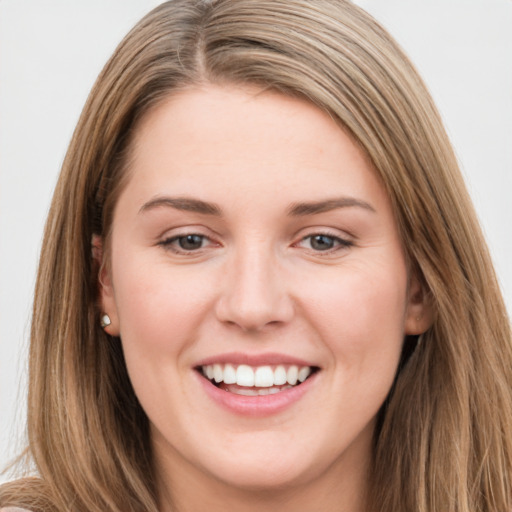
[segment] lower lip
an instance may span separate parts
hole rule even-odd
[[[217,387],[199,373],[195,372],[206,393],[211,399],[222,407],[234,413],[241,415],[258,417],[276,414],[284,410],[300,400],[312,387],[318,376],[318,371],[301,384],[274,394],[253,396],[247,396],[225,391]]]

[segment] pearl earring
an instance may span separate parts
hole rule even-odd
[[[111,320],[108,314],[105,314],[101,316],[100,323],[101,327],[104,328],[110,325],[111,324]]]

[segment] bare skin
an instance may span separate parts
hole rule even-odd
[[[111,263],[101,274],[103,310],[111,317],[110,333],[121,337],[128,369],[136,393],[150,420],[162,511],[231,510],[246,512],[265,510],[363,512],[375,417],[393,382],[405,334],[419,334],[428,327],[429,315],[418,281],[409,275],[389,199],[365,155],[331,118],[306,102],[248,88],[206,86],[175,95],[150,113],[137,129],[130,169],[131,177],[115,208],[111,245]],[[238,384],[221,389],[205,376],[206,361],[222,366],[229,359],[236,366],[252,360],[254,366],[283,364],[290,368],[292,356],[313,372],[302,384],[266,397],[240,398]]]

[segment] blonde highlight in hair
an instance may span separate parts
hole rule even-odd
[[[486,246],[442,123],[423,82],[396,43],[369,15],[346,0],[176,0],[164,3],[144,18],[124,39],[100,75],[85,106],[68,151],[56,189],[46,227],[35,294],[31,337],[28,417],[29,453],[40,477],[6,484],[0,489],[0,506],[17,505],[44,511],[157,511],[156,485],[149,440],[148,421],[130,385],[119,340],[106,335],[100,327],[97,294],[98,265],[92,256],[91,241],[94,234],[108,238],[115,204],[129,177],[131,140],[141,118],[173,92],[207,83],[254,84],[309,101],[332,116],[354,138],[372,161],[390,197],[409,262],[424,284],[436,314],[433,324],[418,344],[404,344],[404,357],[389,397],[382,409],[375,437],[369,512],[501,512],[512,510],[512,345],[509,321]]]

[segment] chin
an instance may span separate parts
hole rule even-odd
[[[291,433],[277,432],[280,426],[276,425],[276,432],[255,431],[242,433],[231,432],[228,436],[219,434],[202,443],[188,439],[183,443],[173,443],[172,459],[160,460],[171,473],[182,472],[186,468],[206,483],[218,482],[217,484],[242,491],[261,492],[277,492],[303,485],[315,479],[333,462],[330,456],[326,457],[322,450],[315,449],[310,442],[308,449],[303,448],[303,444]],[[162,442],[169,448],[168,442],[157,435],[157,446]]]
[[[232,488],[237,488],[241,490],[257,492],[267,492],[280,491],[300,485],[305,484],[316,477],[311,471],[311,467],[307,468],[297,465],[297,457],[289,462],[280,460],[279,456],[270,456],[263,461],[261,457],[255,460],[250,458],[234,463],[232,460],[228,467],[219,468],[219,467],[214,468],[213,476],[225,484]]]
[[[316,446],[313,440],[306,443],[300,441],[300,436],[295,436],[290,432],[285,433],[254,432],[237,440],[233,438],[230,449],[223,448],[215,453],[210,452],[210,456],[203,459],[203,468],[216,479],[233,488],[244,490],[266,492],[280,491],[308,484],[316,479],[330,467],[336,464],[337,457],[332,456],[334,447]]]

